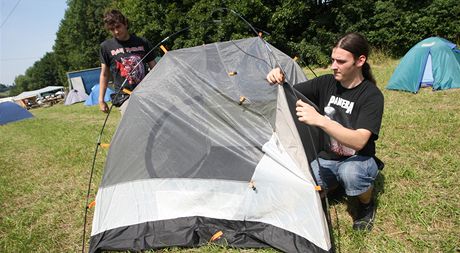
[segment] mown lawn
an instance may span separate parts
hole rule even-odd
[[[382,129],[378,143],[378,156],[387,163],[378,181],[378,211],[374,230],[369,233],[352,232],[350,219],[344,201],[332,203],[331,210],[336,243],[342,252],[460,252],[460,140],[460,90],[454,90],[435,92],[425,89],[418,94],[383,90],[398,62],[394,60],[381,58],[373,63],[373,70],[385,98],[385,110]],[[81,251],[84,207],[92,160],[97,140],[105,115],[99,112],[97,107],[88,107],[79,104],[71,106],[56,105],[52,107],[30,110],[36,118],[0,126],[0,252],[70,252]],[[195,249],[167,249],[162,252],[275,252],[275,250],[238,250],[213,244]],[[91,195],[93,199],[102,174],[103,165],[107,150],[99,149]],[[101,142],[109,142],[119,120],[119,112],[113,111]],[[326,74],[329,70],[314,70]],[[307,74],[310,78],[312,73],[307,70]],[[88,224],[87,235],[91,231]]]

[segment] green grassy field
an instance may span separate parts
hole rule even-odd
[[[385,112],[378,147],[378,156],[387,163],[378,181],[378,210],[374,230],[369,233],[356,233],[351,228],[351,220],[343,202],[333,203],[331,209],[336,244],[340,247],[341,252],[460,252],[460,246],[460,147],[460,90],[434,92],[425,89],[416,94],[383,90],[398,61],[377,57],[373,64],[373,70],[385,98]],[[56,105],[52,107],[31,110],[36,118],[0,126],[0,252],[71,252],[80,251],[86,193],[95,146],[105,115],[99,112],[97,107],[88,107],[79,104],[71,106]],[[214,245],[208,245],[195,249],[167,249],[162,252],[277,252],[273,250],[240,250]],[[102,174],[103,165],[107,150],[99,149],[91,195],[93,199]],[[118,111],[113,111],[101,142],[109,142],[120,117]],[[318,69],[317,73],[326,73],[330,71]],[[312,76],[311,72],[306,71],[308,76]],[[87,234],[91,231],[88,225]]]

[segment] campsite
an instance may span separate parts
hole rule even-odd
[[[459,20],[444,22],[460,12],[455,0],[413,1],[216,1],[68,0],[64,16],[59,25],[52,50],[6,85],[0,84],[0,252],[245,252],[460,252],[460,171],[460,53]],[[325,170],[314,176],[312,167],[321,166],[318,156],[322,162],[332,164],[343,185],[350,184],[346,193],[325,195],[327,188],[319,184]],[[2,24],[11,30],[15,16],[28,3],[17,1]],[[280,85],[274,85],[270,70],[279,71]],[[315,79],[307,85],[291,86],[308,79]],[[98,96],[108,86],[105,97]],[[352,162],[340,168],[345,159]],[[116,8],[129,17],[128,22]]]
[[[379,154],[386,164],[382,174],[375,229],[369,234],[353,232],[349,226],[349,216],[343,203],[332,204],[331,211],[336,242],[340,244],[341,252],[387,252],[456,252],[460,246],[458,234],[460,223],[458,184],[460,161],[460,132],[459,103],[460,93],[458,89],[434,92],[429,89],[423,89],[417,94],[404,93],[383,89],[398,62],[378,53],[374,58],[374,70],[379,86],[384,93],[386,99]],[[58,105],[33,110],[34,118],[17,122],[0,127],[1,141],[1,178],[0,187],[1,204],[0,247],[3,252],[73,252],[80,251],[86,190],[89,177],[92,157],[104,115],[95,107],[88,107],[81,103],[70,106]],[[170,248],[166,252],[240,252],[240,250],[218,245],[210,245],[194,249]],[[107,149],[100,149],[93,184],[95,190],[101,179],[103,162],[107,154]],[[109,142],[119,121],[119,113],[113,113],[101,142]],[[246,249],[241,252],[276,252],[269,249]],[[328,73],[328,69],[316,69],[317,74]],[[304,70],[311,79],[312,74]],[[94,191],[90,197],[96,197]]]

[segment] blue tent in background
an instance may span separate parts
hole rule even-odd
[[[8,123],[25,119],[33,117],[33,115],[28,111],[15,103],[11,102],[2,102],[4,103],[0,103],[0,125],[4,125]]]
[[[73,89],[77,89],[78,90],[83,91],[87,94],[90,94],[91,91],[94,86],[99,83],[99,81],[101,69],[99,66],[98,68],[86,69],[77,71],[69,72],[67,74],[68,79],[71,86],[70,86],[69,90]],[[84,87],[79,87],[82,86]]]
[[[410,49],[402,59],[400,63],[395,70],[386,88],[393,90],[402,90],[417,93],[421,86],[432,86],[432,90],[440,90],[454,88],[460,88],[460,51],[453,42],[437,37],[432,37],[423,40]]]
[[[99,84],[95,84],[97,85],[93,86],[90,94],[86,100],[85,103],[85,105],[90,106],[96,105],[98,104],[99,92]],[[108,87],[106,91],[105,96],[104,98],[105,102],[111,101],[111,99],[110,95],[115,92],[114,91]]]

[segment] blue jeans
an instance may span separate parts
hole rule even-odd
[[[341,161],[329,160],[318,158],[321,168],[321,174],[319,169],[317,160],[315,160],[310,164],[318,184],[324,189],[333,189],[340,184],[344,188],[347,195],[350,196],[358,196],[367,191],[373,184],[378,174],[378,168],[375,161],[372,157],[355,155]]]

